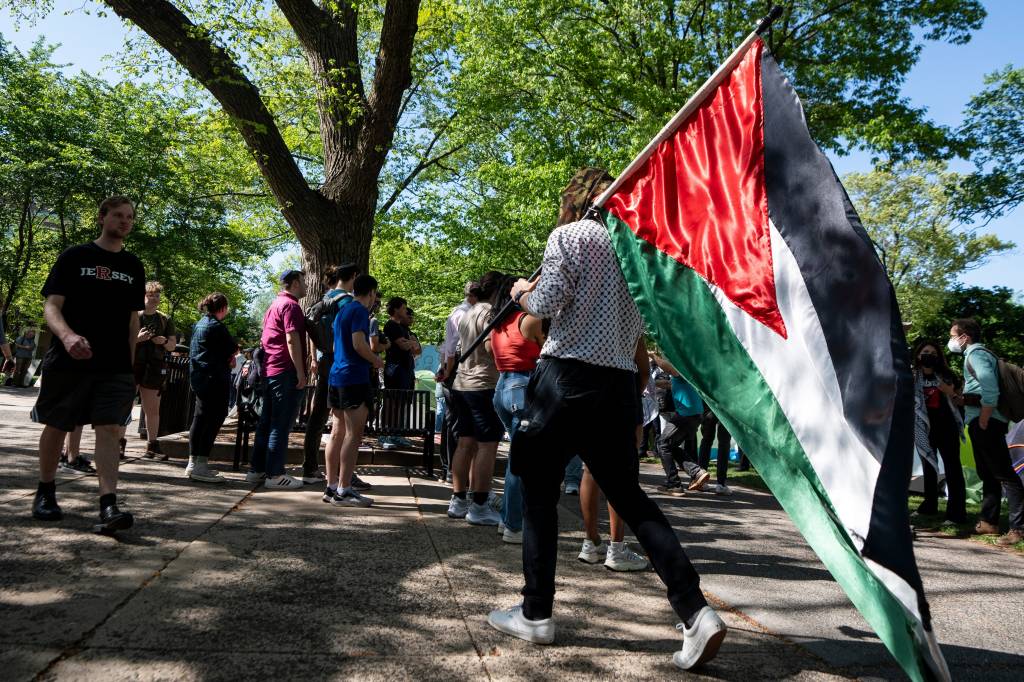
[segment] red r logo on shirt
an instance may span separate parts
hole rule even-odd
[[[111,280],[111,271],[109,268],[102,266],[96,266],[96,278],[103,280]]]

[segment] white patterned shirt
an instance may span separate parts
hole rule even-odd
[[[598,366],[636,371],[634,356],[638,340],[642,332],[641,316],[628,290],[606,228],[597,221],[586,219],[555,228],[547,241],[540,278],[536,287],[524,300],[528,312],[535,316],[552,320],[550,331],[541,355],[578,360]]]

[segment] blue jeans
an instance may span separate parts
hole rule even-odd
[[[255,435],[251,464],[252,472],[266,473],[268,477],[275,477],[283,474],[290,430],[297,416],[303,390],[297,388],[297,374],[293,369],[265,379],[263,387],[263,408]]]
[[[565,468],[564,481],[567,490],[574,488],[579,493],[583,472],[583,462],[579,455],[575,455],[568,463]]]
[[[435,420],[435,434],[440,434],[442,432],[446,410],[446,402],[443,395],[437,395],[436,400],[437,406]]]
[[[510,439],[514,435],[518,427],[520,416],[525,404],[526,390],[531,372],[501,372],[495,391],[493,403],[499,418],[508,432]],[[505,477],[504,498],[502,508],[502,523],[509,529],[517,532],[522,530],[523,520],[521,479],[511,472],[511,455],[508,460]]]

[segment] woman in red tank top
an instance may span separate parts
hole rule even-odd
[[[508,316],[491,334],[484,346],[493,354],[499,374],[499,378],[494,397],[494,406],[510,437],[514,436],[519,420],[518,414],[523,410],[526,398],[526,388],[531,374],[539,359],[544,339],[543,321],[520,310]],[[504,498],[502,508],[502,540],[511,544],[522,544],[522,495],[519,477],[512,474],[510,459],[505,476]],[[492,315],[501,310],[510,299],[511,288],[517,278],[508,277],[501,283],[492,308]]]

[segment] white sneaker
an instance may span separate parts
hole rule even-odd
[[[692,628],[686,628],[683,623],[676,624],[676,628],[682,631],[684,636],[682,649],[674,653],[673,662],[681,669],[688,670],[711,660],[715,657],[727,633],[727,626],[710,606],[706,606],[700,611]]]
[[[645,570],[649,565],[647,559],[634,551],[629,546],[626,542],[618,543],[612,542],[607,552],[604,564],[607,569],[620,572],[639,571]]]
[[[528,620],[522,615],[522,605],[517,605],[508,609],[491,611],[488,617],[488,623],[496,629],[502,632],[536,644],[549,644],[553,642],[555,633],[555,625],[552,618],[535,621]]]
[[[372,498],[363,495],[352,489],[340,490],[334,498],[332,504],[339,506],[357,507],[364,508],[370,507],[373,502]]]
[[[200,464],[194,464],[188,472],[188,478],[192,480],[209,483],[223,484],[227,482],[225,478],[217,471],[209,468],[208,466]]]
[[[447,514],[450,518],[457,519],[466,518],[470,504],[468,499],[461,499],[453,495],[450,502]]]
[[[500,517],[499,513],[486,503],[482,504],[471,503],[465,517],[468,523],[473,525],[490,526],[496,526],[500,521]]]
[[[245,477],[246,482],[253,483],[258,483],[263,482],[267,475],[263,472],[249,471]]]
[[[303,488],[303,482],[285,474],[275,477],[268,477],[264,482],[264,487],[268,489],[283,490],[299,490]]]
[[[502,533],[502,542],[510,544],[521,545],[523,542],[523,531],[514,531],[505,527]]]
[[[732,491],[727,485],[723,484],[716,484],[713,489],[713,490],[716,495],[728,496],[732,495]]]
[[[497,526],[497,530],[499,535],[503,535],[504,531],[505,531],[506,527],[502,521],[499,521],[498,525]]]
[[[586,539],[577,558],[581,561],[590,564],[595,564],[600,562],[605,559],[607,552],[607,543],[603,543],[595,545],[590,539]]]

